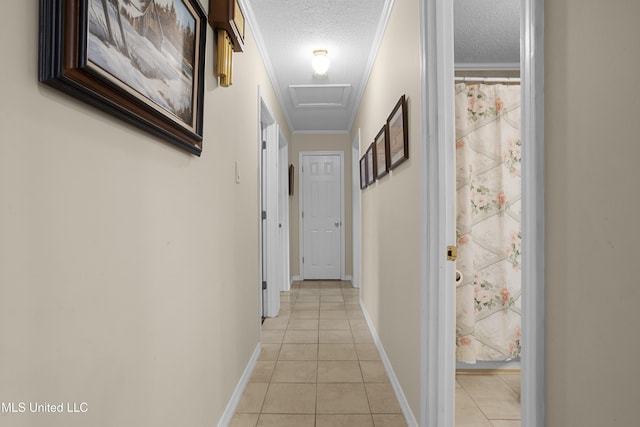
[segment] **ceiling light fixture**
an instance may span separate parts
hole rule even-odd
[[[313,50],[314,57],[312,61],[312,66],[315,74],[319,76],[325,76],[329,68],[330,62],[328,55],[328,51],[324,49]]]

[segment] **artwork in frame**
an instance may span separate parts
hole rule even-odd
[[[402,95],[387,120],[387,126],[389,137],[389,169],[391,170],[409,158],[408,123],[407,101],[405,95]]]
[[[39,80],[122,119],[197,155],[202,152],[204,80],[204,67],[207,18],[198,0],[40,0]]]
[[[365,154],[366,160],[366,167],[367,183],[367,187],[374,183],[376,178],[375,169],[374,143],[371,143],[367,150]]]
[[[367,170],[366,159],[366,155],[365,155],[363,156],[362,156],[359,162],[360,166],[360,188],[361,190],[366,188],[367,186]]]
[[[376,179],[379,179],[388,173],[389,170],[388,165],[388,157],[389,149],[388,138],[387,125],[385,124],[374,139],[374,143],[376,171]]]
[[[293,164],[290,164],[288,171],[288,187],[289,185],[288,192],[289,196],[293,196],[294,194],[294,174],[295,169]]]

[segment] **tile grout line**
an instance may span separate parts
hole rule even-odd
[[[375,426],[370,399],[370,394],[367,390],[364,372],[362,364],[363,360],[358,350],[358,343],[356,343],[356,336],[353,323],[360,318],[352,319],[347,308],[347,303],[346,298],[350,298],[354,297],[353,291],[345,295],[345,291],[346,287],[339,287],[342,301],[325,301],[324,304],[339,304],[338,307],[330,307],[326,310],[334,309],[343,311],[347,314],[346,321],[351,342],[346,344],[350,344],[354,352],[354,359],[344,359],[344,361],[352,360],[356,362],[361,381],[355,382],[362,384],[368,410],[367,412],[361,414],[367,416],[372,426]],[[298,298],[302,289],[298,286],[293,288],[295,295],[288,298],[289,309],[288,318],[278,350],[275,359],[274,368],[271,374],[267,388],[267,395],[273,382],[276,367],[281,360],[282,353],[285,342],[284,336],[292,330],[292,323],[297,303],[303,303],[308,301],[298,301]],[[316,343],[315,364],[316,370],[315,375],[316,393],[315,400],[314,427],[318,425],[318,416],[319,388],[320,340],[322,305],[323,307],[322,294],[322,288],[318,288],[317,328],[311,329],[316,331],[317,335]],[[266,393],[265,398],[262,403],[256,424],[262,416],[266,400]],[[358,415],[360,414],[332,414],[332,416],[343,416]],[[343,359],[335,359],[335,354],[333,358],[327,360],[328,362],[335,361],[343,361]],[[333,290],[329,295],[331,300],[336,293]],[[334,329],[326,329],[330,331],[338,332],[342,330]],[[281,415],[296,415],[289,413],[284,413]]]

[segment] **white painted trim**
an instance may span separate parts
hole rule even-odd
[[[258,131],[259,185],[259,207],[258,216],[260,223],[260,275],[259,287],[261,297],[262,317],[276,317],[280,309],[280,290],[277,286],[278,234],[277,222],[278,218],[278,178],[277,169],[279,128],[274,115],[262,93],[261,88],[258,87],[259,100]],[[262,150],[262,124],[266,125],[266,133],[267,149]],[[262,280],[267,282],[266,302],[263,297]],[[265,158],[265,162],[272,166],[264,169],[262,163],[263,151]],[[264,243],[264,233],[267,237],[267,247],[266,254],[263,249]],[[267,220],[263,221],[261,217],[263,210],[267,212]],[[266,206],[263,205],[263,195],[267,200]],[[262,274],[265,269],[263,263],[266,264],[266,275]]]
[[[229,401],[226,406],[217,425],[219,427],[227,427],[229,426],[246,387],[254,370],[261,352],[261,343],[258,343],[240,379],[237,384],[235,389],[231,396]]]
[[[353,277],[350,275],[345,275],[342,280],[347,281],[351,281],[353,285]]]
[[[424,87],[421,98],[425,114],[422,118],[422,137],[424,150],[421,161],[422,202],[421,249],[425,261],[422,265],[422,320],[421,341],[422,358],[421,397],[421,427],[450,427],[454,426],[455,402],[455,312],[454,263],[446,261],[445,252],[447,245],[455,245],[455,234],[453,200],[455,192],[454,147],[454,88],[453,3],[449,0],[421,0],[421,78]]]
[[[450,266],[443,262],[442,252],[447,242],[446,207],[442,178],[452,181],[447,154],[447,144],[452,145],[453,138],[448,134],[453,130],[451,106],[453,93],[447,90],[453,80],[453,22],[449,15],[450,4],[449,0],[421,0],[421,74],[424,87],[422,98],[425,114],[422,120],[422,137],[426,150],[423,156],[422,183],[422,205],[425,213],[422,226],[422,251],[426,259],[422,272],[422,324],[426,326],[421,333],[421,349],[423,353],[421,396],[421,427],[453,427],[454,397],[451,366],[455,335],[447,332],[452,314],[443,309],[449,307],[448,289],[454,289],[441,283],[452,283],[453,277],[449,275]],[[522,325],[523,340],[521,361],[522,427],[545,426],[544,307],[544,72],[544,21],[543,0],[522,0],[521,29],[522,132],[523,150],[522,177],[523,194],[522,238],[522,286],[523,292]]]
[[[395,0],[385,0],[382,10],[381,15],[371,48],[364,72],[361,84],[355,99],[354,106],[347,128],[352,129],[356,115],[360,108],[360,104],[368,83],[369,78],[372,72],[378,52],[384,38],[387,26],[390,19]]]
[[[522,427],[545,426],[545,350],[544,319],[545,315],[544,268],[544,87],[544,0],[521,0],[521,37],[522,85],[522,122],[521,137],[523,142],[522,163],[521,167],[523,192],[522,199],[522,332],[523,339],[521,358],[521,407]]]
[[[381,360],[384,366],[404,416],[407,423],[408,427],[418,427],[418,424],[404,393],[397,377],[390,362],[375,328],[363,302],[361,299],[360,304],[361,308],[374,342],[380,354]]]
[[[300,281],[304,280],[300,277],[302,276],[292,276],[291,279],[291,284],[293,284],[293,282]]]
[[[353,278],[352,283],[353,287],[357,288],[361,288],[361,199],[360,176],[360,152],[361,130],[359,127],[352,143],[352,224],[352,250],[353,254],[352,261],[352,274]]]
[[[282,254],[279,250],[278,215],[279,206],[278,189],[278,173],[277,166],[279,150],[278,145],[278,140],[279,128],[277,123],[267,126],[267,136],[266,140],[267,144],[266,153],[267,165],[267,198],[266,211],[267,217],[266,221],[267,235],[267,252],[266,256],[267,264],[267,272],[266,276],[267,284],[267,308],[266,317],[273,317],[277,316],[280,310],[280,296],[281,286],[277,280],[280,261]]]
[[[302,172],[303,158],[308,155],[310,156],[339,155],[341,164],[341,184],[340,188],[341,198],[341,220],[344,225],[345,221],[345,205],[344,176],[345,172],[344,159],[344,151],[301,151],[299,154],[299,166],[301,170],[300,176],[299,205],[299,263],[301,280],[304,280],[304,268],[302,260],[304,249],[304,236],[303,223],[301,215],[303,211],[303,198],[304,184],[303,186],[304,175]],[[341,279],[345,277],[345,253],[346,249],[345,238],[345,226],[340,227],[341,239],[341,270],[340,275]]]
[[[290,254],[289,231],[290,222],[289,217],[289,203],[290,199],[288,186],[289,182],[288,177],[289,164],[288,141],[280,129],[278,140],[279,144],[278,155],[279,157],[278,161],[279,175],[278,180],[279,192],[278,196],[279,200],[279,206],[278,219],[279,225],[278,230],[280,251],[279,249],[280,264],[279,269],[281,278],[279,277],[281,291],[290,291]]]
[[[291,98],[292,98],[294,108],[302,109],[309,108],[339,108],[346,109],[349,98],[349,96],[352,86],[351,84],[300,84],[296,85],[290,85],[288,86]],[[298,96],[298,90],[307,89],[317,89],[322,90],[331,88],[336,89],[343,89],[342,94],[340,98],[340,102],[317,102],[307,103],[301,102]]]
[[[256,44],[257,50],[261,58],[266,71],[272,86],[275,90],[275,93],[280,105],[285,106],[283,95],[279,89],[279,84],[269,57],[265,42],[256,20],[254,12],[248,0],[237,0],[244,14],[245,20],[252,34]],[[286,120],[290,131],[294,128],[290,117],[286,109],[282,107],[282,112]]]
[[[257,288],[259,293],[260,311],[260,318],[265,316],[265,302],[261,283],[263,279],[263,264],[264,260],[263,255],[263,222],[261,218],[262,204],[262,151],[261,147],[262,135],[262,123],[263,119],[262,115],[263,106],[265,102],[262,96],[262,90],[260,86],[258,86],[257,111],[257,135],[256,140],[257,166],[257,183],[258,187],[257,196],[259,209],[257,216],[259,235],[258,268],[259,270]]]

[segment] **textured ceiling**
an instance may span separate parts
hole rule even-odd
[[[456,67],[460,69],[511,69],[519,67],[520,55],[519,43],[520,39],[520,0],[454,0],[454,35]]]
[[[367,65],[383,10],[384,0],[298,0],[294,1],[272,0],[249,0],[259,28],[273,73],[274,81],[294,131],[323,131],[348,130],[351,124],[356,99],[362,87]],[[349,89],[345,100],[337,105],[332,102],[326,102],[320,90],[306,90],[307,101],[304,106],[294,104],[294,97],[299,91],[289,87],[303,85],[322,86],[329,85],[327,90],[335,92],[336,85],[347,85]],[[331,62],[326,78],[314,78],[311,66],[314,49],[326,49]],[[315,94],[319,96],[316,106],[310,97]]]
[[[266,65],[292,131],[304,132],[333,131],[349,131],[384,29],[393,0],[245,0],[247,16],[252,23],[258,44],[262,49]],[[455,0],[455,63],[462,66],[472,64],[474,69],[491,68],[511,68],[519,62],[519,0]],[[331,65],[326,78],[314,77],[310,62],[316,49],[328,49]]]

